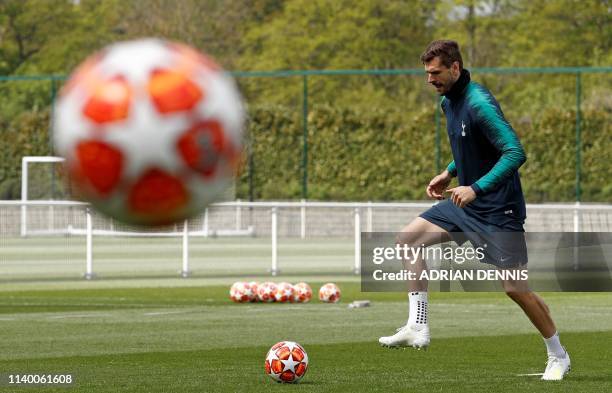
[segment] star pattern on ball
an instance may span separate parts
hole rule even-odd
[[[265,362],[265,370],[268,375],[278,382],[294,383],[299,381],[306,373],[308,366],[308,357],[304,349],[297,343],[290,341],[283,341],[274,345],[268,352]]]

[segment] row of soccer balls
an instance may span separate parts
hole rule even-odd
[[[230,298],[235,302],[243,303],[244,302],[291,302],[302,303],[309,302],[312,297],[312,289],[307,283],[301,282],[294,285],[287,282],[282,282],[277,284],[273,282],[265,282],[261,283],[253,282],[235,282],[230,289]],[[326,303],[336,303],[340,300],[341,294],[340,290],[336,284],[332,283],[322,285],[319,291],[319,300]]]

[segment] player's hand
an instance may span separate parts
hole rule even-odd
[[[434,199],[440,200],[444,199],[443,193],[450,183],[452,178],[448,171],[446,170],[433,178],[428,185],[426,189],[426,193],[429,198]]]
[[[450,198],[453,204],[457,205],[458,207],[463,208],[475,199],[476,199],[476,194],[472,187],[468,186],[459,186],[446,190],[445,192],[450,194]]]

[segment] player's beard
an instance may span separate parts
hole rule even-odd
[[[436,90],[437,93],[441,96],[447,94],[452,88],[455,82],[452,81],[452,79],[445,83],[440,83],[432,84]],[[441,90],[438,88],[441,87]]]
[[[436,90],[436,91],[439,95],[443,95],[449,91],[450,89],[450,87],[448,87],[444,84],[440,83],[435,83],[437,84],[432,84]]]

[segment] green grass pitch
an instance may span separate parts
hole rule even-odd
[[[77,383],[71,387],[28,387],[0,386],[0,392],[198,392],[231,391],[240,392],[271,391],[342,392],[346,391],[459,392],[609,392],[612,384],[612,294],[544,293],[560,328],[562,340],[571,353],[573,370],[563,382],[541,382],[538,377],[519,374],[542,373],[546,357],[542,341],[520,310],[502,294],[476,293],[431,293],[430,312],[433,345],[426,351],[385,349],[378,346],[377,336],[389,334],[405,321],[407,306],[404,294],[394,293],[374,294],[360,293],[357,281],[337,281],[344,295],[340,304],[322,304],[315,300],[307,304],[233,304],[227,297],[229,282],[190,279],[176,280],[67,282],[60,285],[49,283],[3,286],[0,290],[0,373],[72,373]],[[279,340],[293,340],[302,344],[310,356],[310,367],[302,382],[294,386],[277,384],[264,374],[263,363],[268,348]],[[369,308],[348,309],[346,304],[355,299],[370,299],[373,305]],[[323,282],[308,280],[315,289]],[[297,278],[283,277],[277,281]]]

